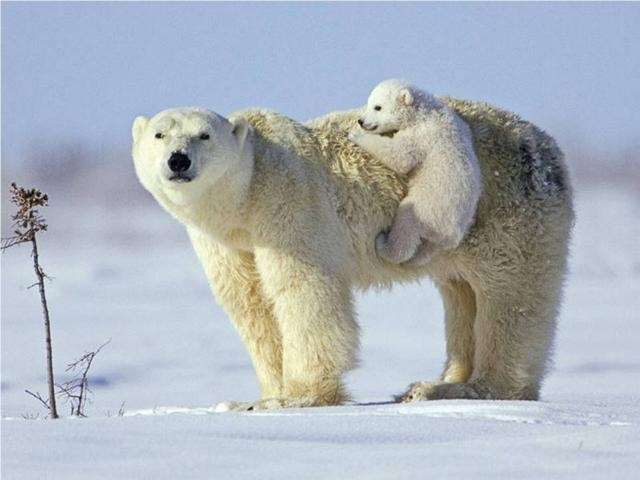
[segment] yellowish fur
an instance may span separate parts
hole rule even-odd
[[[445,306],[448,358],[441,382],[413,384],[403,400],[446,398],[536,399],[549,360],[566,266],[567,248],[573,217],[571,191],[560,152],[551,137],[511,114],[480,103],[445,100],[470,126],[482,172],[483,192],[477,207],[476,220],[459,246],[452,250],[436,252],[427,266],[401,266],[382,261],[376,254],[374,240],[378,232],[390,226],[397,207],[407,191],[406,180],[376,160],[346,138],[358,116],[358,111],[332,113],[305,126],[270,111],[250,110],[236,114],[227,125],[224,120],[210,121],[214,141],[221,145],[229,167],[214,179],[206,168],[201,179],[175,188],[144,177],[164,160],[163,152],[149,154],[153,131],[146,121],[134,128],[134,159],[140,179],[161,204],[186,226],[216,296],[234,322],[251,355],[262,389],[262,401],[233,405],[236,409],[246,409],[334,405],[349,398],[342,382],[343,374],[356,365],[359,336],[352,303],[352,290],[431,277],[442,292]],[[248,123],[252,127],[234,143],[230,139]]]

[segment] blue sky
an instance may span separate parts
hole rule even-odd
[[[136,115],[153,113],[172,106],[201,105],[225,114],[249,106],[266,106],[301,120],[363,103],[370,89],[381,79],[400,76],[436,93],[488,101],[516,112],[555,134],[566,148],[575,148],[578,143],[612,153],[640,143],[640,4],[524,5],[492,4],[269,4],[31,4],[2,2],[2,157],[14,163],[36,146],[78,142],[96,150],[129,148],[131,122]]]

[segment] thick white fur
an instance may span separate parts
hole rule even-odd
[[[390,231],[377,237],[377,252],[390,262],[401,263],[413,259],[413,263],[424,263],[430,259],[436,249],[453,249],[459,245],[473,221],[482,186],[480,168],[474,151],[471,131],[464,121],[450,108],[431,94],[399,80],[391,79],[382,82],[374,88],[369,97],[358,126],[350,134],[349,138],[397,173],[408,176],[409,191],[399,207]]]
[[[233,321],[252,358],[262,391],[262,401],[232,405],[238,409],[336,405],[349,398],[342,381],[343,374],[356,365],[359,336],[352,301],[352,290],[431,276],[442,293],[446,310],[447,360],[441,382],[414,384],[403,398],[407,400],[438,398],[537,398],[551,347],[560,298],[572,218],[571,195],[560,152],[550,137],[513,115],[482,104],[446,100],[472,129],[482,172],[483,189],[474,224],[457,248],[435,252],[427,266],[398,265],[379,259],[373,242],[378,232],[389,227],[408,186],[401,177],[347,139],[361,111],[338,112],[316,120],[308,127],[275,113],[259,110],[244,111],[228,119],[202,109],[165,110],[151,119],[139,117],[133,125],[133,157],[139,179],[165,209],[185,225],[216,297]],[[173,182],[166,163],[175,150],[189,156],[193,164],[187,172],[191,182]]]

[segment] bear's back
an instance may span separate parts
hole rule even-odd
[[[573,220],[570,186],[561,152],[552,138],[532,124],[511,113],[481,102],[442,98],[469,126],[474,138],[474,147],[482,172],[483,188],[474,223],[460,246],[450,253],[465,262],[501,260],[504,248],[515,248],[534,256],[545,246],[533,239],[542,235],[565,236]],[[407,189],[406,179],[394,172],[347,139],[348,132],[356,126],[360,110],[331,113],[304,125],[277,113],[264,110],[250,110],[242,113],[256,130],[256,157],[273,155],[273,149],[291,149],[306,163],[322,170],[336,195],[335,212],[349,231],[356,258],[360,259],[357,276],[361,285],[384,284],[403,276],[407,279],[418,278],[420,269],[392,265],[381,261],[374,251],[374,239],[379,232],[388,228]]]
[[[531,243],[532,236],[541,235],[544,230],[561,230],[560,235],[573,223],[572,192],[564,161],[564,156],[553,138],[531,123],[524,120],[515,114],[492,106],[483,102],[475,102],[445,97],[441,99],[469,125],[474,138],[474,147],[482,172],[483,193],[478,204],[475,223],[466,238],[466,246],[473,246],[486,243],[481,237],[492,237],[497,233],[503,236],[508,235],[513,244]]]
[[[378,218],[373,223],[377,225],[391,220],[400,201],[405,196],[407,189],[407,181],[347,139],[347,130],[335,128],[312,128],[275,112],[261,109],[243,111],[241,115],[248,120],[254,129],[254,153],[257,162],[265,162],[267,157],[272,156],[275,149],[290,149],[300,161],[323,170],[336,193],[336,213],[351,227],[371,224],[373,217]],[[369,208],[361,208],[365,204]]]

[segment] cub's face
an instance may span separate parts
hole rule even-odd
[[[229,169],[238,164],[242,156],[246,134],[249,127],[244,120],[234,124],[216,113],[197,108],[177,108],[163,111],[151,118],[137,117],[134,122],[132,130],[133,140],[133,156],[136,172],[143,186],[153,194],[163,193],[172,197],[179,192],[181,197],[199,195],[212,186],[226,174]]]
[[[409,89],[399,84],[390,84],[387,82],[383,82],[372,91],[369,97],[363,114],[358,122],[363,129],[375,134],[392,134],[407,127],[415,116],[413,103],[414,99]]]

